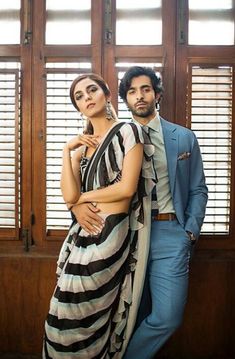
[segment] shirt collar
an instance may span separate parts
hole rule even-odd
[[[147,127],[151,128],[151,130],[158,132],[160,132],[160,120],[159,115],[156,115],[156,117],[150,121],[147,125]]]
[[[150,121],[149,121],[147,125],[144,125],[144,127],[147,127],[152,128],[150,129],[159,133],[160,131],[160,118],[158,114]],[[136,121],[132,116],[133,121],[137,123],[138,123],[140,122]]]

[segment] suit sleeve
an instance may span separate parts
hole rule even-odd
[[[198,142],[196,136],[192,131],[192,149],[190,158],[189,187],[189,192],[188,203],[185,212],[185,230],[192,232],[198,239],[205,215],[206,206],[208,197],[208,190],[206,185],[202,159],[200,150]]]

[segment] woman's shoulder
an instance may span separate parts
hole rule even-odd
[[[138,134],[140,135],[142,133],[142,129],[140,125],[132,121],[125,121],[121,127],[120,130],[121,134],[128,135],[133,134],[137,135]]]
[[[127,153],[134,146],[139,143],[144,143],[144,141],[141,126],[138,125],[133,122],[129,121],[130,122],[125,121],[127,122],[123,122],[123,124],[120,128],[117,134],[118,141],[117,142],[123,152]]]
[[[131,120],[126,120],[128,121],[123,121],[124,126],[123,124],[122,128],[130,129],[131,128],[139,128],[137,129],[141,128],[141,125],[136,122],[135,122]]]

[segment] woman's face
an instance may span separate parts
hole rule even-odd
[[[106,97],[103,91],[99,85],[94,81],[88,78],[85,78],[77,83],[74,90],[74,98],[79,109],[81,113],[83,113],[87,118],[95,117],[99,115],[103,115],[105,113]]]

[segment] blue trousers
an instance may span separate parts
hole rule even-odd
[[[123,359],[148,359],[153,358],[156,353],[179,326],[182,322],[184,310],[187,298],[188,288],[188,280],[189,264],[191,245],[188,235],[177,221],[156,221],[152,222],[149,262],[144,291],[137,322],[136,329],[129,343]],[[149,308],[149,303],[151,303],[150,312],[146,317],[146,309]],[[149,302],[148,287],[150,292],[151,302]]]

